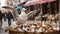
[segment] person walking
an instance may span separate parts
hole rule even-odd
[[[2,28],[2,14],[0,9],[0,28]]]
[[[12,23],[11,19],[13,19],[13,17],[9,9],[7,9],[8,13],[7,11],[6,16],[8,20],[8,25],[11,26],[11,21]]]

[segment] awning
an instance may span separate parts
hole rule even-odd
[[[43,4],[44,3],[56,1],[57,0],[31,0],[27,2],[25,2],[27,3],[23,5],[25,6],[29,6],[37,4]]]

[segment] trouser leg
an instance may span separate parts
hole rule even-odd
[[[0,19],[0,29],[2,26],[2,19]]]
[[[10,27],[11,23],[11,19],[8,19],[8,24]]]

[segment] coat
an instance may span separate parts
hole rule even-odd
[[[6,18],[11,19],[13,19],[13,17],[11,13],[11,12],[7,13],[6,14]]]

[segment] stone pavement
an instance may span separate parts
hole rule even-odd
[[[0,34],[8,34],[8,30],[6,33],[3,29],[0,29]]]
[[[8,30],[6,33],[4,30],[5,28],[3,27],[7,26],[7,22],[8,24],[7,20],[5,23],[3,20],[2,30],[0,25],[0,34],[9,34]],[[27,21],[28,24],[30,21]]]
[[[0,26],[0,34],[8,34],[8,32],[5,32],[4,29],[6,28],[4,28],[7,24],[9,22],[6,21],[5,23],[2,19],[3,25],[2,24],[3,27]],[[2,28],[2,29],[1,30],[1,28]]]

